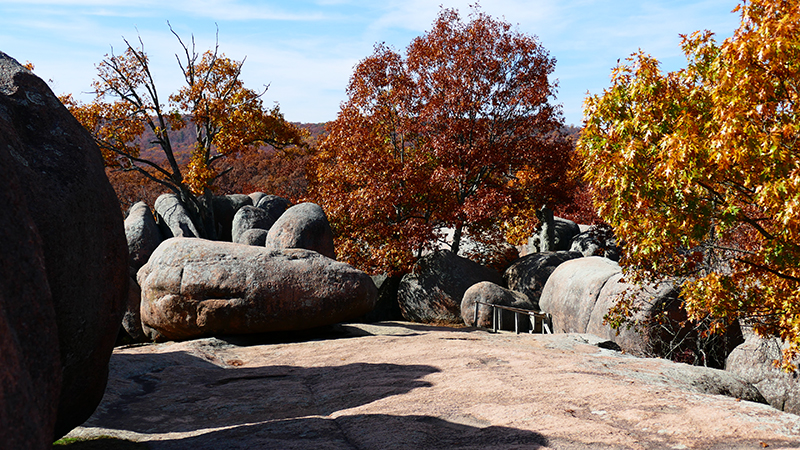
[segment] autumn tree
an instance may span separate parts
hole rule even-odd
[[[463,22],[455,9],[442,9],[430,32],[413,40],[402,55],[382,44],[376,45],[374,53],[358,64],[347,88],[348,100],[343,104],[336,120],[329,125],[329,133],[313,163],[313,187],[317,200],[323,204],[339,237],[338,252],[355,264],[370,271],[404,272],[425,248],[430,248],[442,226],[455,229],[451,251],[458,253],[463,232],[500,240],[503,226],[520,228],[534,217],[533,210],[545,204],[556,204],[570,190],[565,188],[571,149],[561,131],[562,121],[559,107],[554,105],[555,85],[548,80],[556,62],[534,37],[522,34],[504,22],[496,20],[475,8],[468,22]]]
[[[683,37],[683,49],[689,61],[685,69],[662,74],[656,59],[638,52],[614,70],[610,88],[586,100],[586,126],[578,147],[588,166],[587,176],[592,185],[604,194],[596,199],[601,217],[613,225],[627,247],[623,263],[636,275],[653,278],[672,277],[682,286],[682,294],[692,320],[711,320],[716,330],[732,320],[745,320],[761,335],[775,335],[792,344],[784,356],[787,369],[800,344],[800,154],[798,147],[800,127],[800,2],[752,0],[740,4],[741,24],[732,36],[718,45],[708,31]]]
[[[219,46],[200,54],[196,51],[194,38],[189,46],[172,30],[184,52],[176,58],[186,84],[170,96],[166,105],[158,92],[150,63],[140,38],[138,48],[125,39],[126,48],[122,55],[110,53],[98,65],[98,78],[93,82],[96,98],[88,104],[77,103],[71,96],[61,98],[76,118],[92,133],[102,152],[106,165],[122,171],[134,171],[143,177],[179,195],[203,237],[215,238],[211,203],[213,182],[227,170],[219,165],[221,161],[267,144],[277,149],[303,145],[305,133],[285,120],[277,105],[266,109],[261,98],[265,91],[260,93],[245,87],[240,77],[243,61],[236,61],[219,52]],[[180,164],[170,136],[188,125],[193,127],[195,141],[188,164]],[[160,149],[164,162],[142,157],[140,144],[136,139],[148,130],[153,136],[152,143]]]

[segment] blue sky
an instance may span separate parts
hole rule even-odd
[[[458,8],[465,17],[473,0],[385,0],[372,1],[338,0],[267,1],[245,0],[0,0],[0,50],[22,62],[34,62],[38,76],[50,81],[55,94],[72,93],[85,101],[92,99],[87,93],[96,72],[95,66],[112,48],[120,53],[124,48],[123,37],[135,42],[140,34],[153,64],[157,85],[163,97],[178,88],[181,76],[173,55],[182,50],[167,26],[167,20],[185,40],[194,34],[199,52],[212,47],[218,24],[220,50],[233,59],[246,58],[243,75],[246,85],[256,90],[269,83],[265,102],[278,102],[288,121],[322,122],[334,119],[345,96],[345,87],[356,63],[371,53],[375,42],[385,42],[401,52],[413,38],[429,29],[441,6]],[[668,1],[520,0],[482,0],[482,10],[517,26],[521,32],[536,36],[558,61],[554,76],[559,82],[557,102],[562,104],[566,123],[579,125],[582,119],[582,102],[587,92],[598,93],[608,86],[611,68],[639,48],[661,60],[666,70],[674,70],[686,64],[679,47],[679,34],[707,28],[721,39],[730,36],[739,23],[739,15],[731,12],[738,2],[734,0]]]

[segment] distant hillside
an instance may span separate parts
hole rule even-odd
[[[170,142],[173,148],[174,154],[179,164],[183,165],[187,164],[196,141],[195,131],[191,121],[187,120],[187,126],[180,130],[170,132]],[[135,141],[142,149],[140,155],[143,158],[161,164],[166,162],[166,158],[160,146],[153,144],[155,136],[150,129],[148,130]],[[293,122],[294,125],[309,131],[313,144],[325,133],[325,127],[326,123],[305,123]]]

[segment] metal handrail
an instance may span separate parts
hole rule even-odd
[[[515,332],[519,335],[519,318],[521,314],[528,315],[531,323],[531,329],[528,333],[533,333],[536,328],[537,322],[541,323],[541,328],[544,334],[552,334],[550,327],[552,323],[552,315],[543,311],[537,311],[501,305],[480,301],[476,301],[474,311],[474,325],[478,326],[479,305],[486,305],[492,307],[492,313],[493,331],[496,332],[502,328],[502,314],[501,310],[506,310],[514,312],[515,316]]]

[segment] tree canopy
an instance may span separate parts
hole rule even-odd
[[[710,32],[696,32],[683,38],[682,46],[688,61],[686,69],[662,74],[658,61],[640,51],[613,70],[611,87],[586,100],[586,125],[578,146],[587,167],[587,179],[601,195],[595,200],[602,218],[610,223],[627,246],[623,263],[639,276],[674,277],[682,284],[682,294],[692,319],[711,319],[716,330],[732,320],[746,319],[760,335],[777,335],[791,344],[784,357],[787,369],[800,344],[800,163],[798,144],[800,133],[800,4],[796,1],[749,0],[738,7],[742,22],[733,35],[718,45]]]
[[[443,8],[430,31],[412,41],[403,55],[380,43],[371,55],[358,64],[347,88],[347,98],[314,159],[312,189],[319,202],[323,204],[338,235],[337,253],[367,271],[403,272],[435,241],[442,226],[455,229],[451,250],[458,253],[462,232],[497,240],[504,231],[528,228],[535,220],[534,210],[545,204],[556,204],[570,194],[571,148],[561,130],[563,124],[559,107],[553,104],[556,86],[549,79],[556,62],[534,37],[520,33],[504,22],[494,19],[476,9],[464,23],[456,10]]]
[[[304,145],[305,132],[285,121],[277,105],[269,109],[264,107],[261,93],[245,87],[240,77],[243,61],[236,61],[219,52],[218,47],[200,54],[195,50],[194,40],[189,47],[174,31],[184,55],[175,55],[186,84],[168,98],[168,105],[162,103],[142,40],[136,48],[125,39],[126,49],[122,55],[109,54],[98,65],[98,78],[92,83],[97,97],[89,104],[82,104],[67,96],[62,99],[76,118],[91,132],[102,151],[106,164],[119,170],[132,171],[178,194],[204,237],[215,238],[210,201],[211,189],[217,177],[226,171],[218,166],[220,161],[263,145],[270,145],[278,149]],[[195,142],[189,162],[185,165],[179,164],[170,136],[188,125],[194,128]],[[142,157],[139,138],[147,129],[153,136],[152,143],[159,147],[166,163]]]

